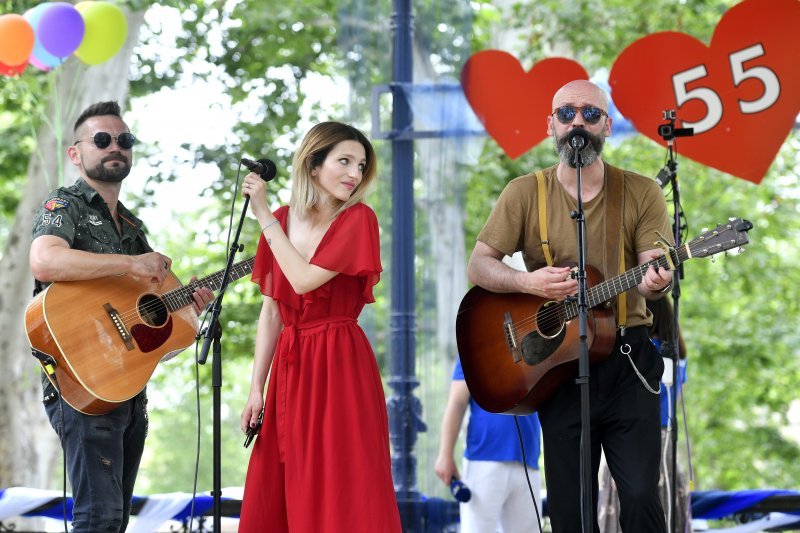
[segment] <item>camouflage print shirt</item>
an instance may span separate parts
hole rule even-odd
[[[80,250],[96,253],[108,253],[128,255],[137,255],[151,251],[144,234],[142,221],[135,217],[122,203],[118,203],[118,215],[122,223],[122,234],[118,232],[108,207],[101,195],[81,178],[75,184],[54,190],[42,204],[35,218],[33,229],[33,238],[43,235],[53,235],[64,239],[72,249]]]

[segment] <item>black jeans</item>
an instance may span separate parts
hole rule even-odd
[[[658,492],[660,453],[660,407],[659,384],[663,369],[663,360],[647,336],[646,326],[628,328],[625,337],[619,337],[611,354],[605,361],[590,365],[590,411],[593,530],[598,533],[597,516],[598,476],[601,447],[605,453],[611,473],[618,486],[620,503],[620,523],[625,533],[666,533],[666,523]],[[581,416],[580,389],[573,381],[562,386],[538,411],[542,428],[549,515],[554,533],[580,533],[582,529],[581,508],[580,453]],[[619,346],[630,345],[630,357],[656,395],[647,390]]]
[[[148,425],[146,406],[147,399],[144,391],[105,415],[90,416],[77,411],[65,402],[60,401],[51,383],[43,376],[44,403],[51,425],[59,435],[66,459],[66,468],[72,489],[73,505],[72,533],[116,533],[125,531],[129,518],[134,485],[143,451]]]

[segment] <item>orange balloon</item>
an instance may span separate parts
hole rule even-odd
[[[21,15],[15,14],[5,14],[0,17],[0,62],[9,65],[19,65],[26,63],[33,49],[35,38],[33,29],[27,21]]]

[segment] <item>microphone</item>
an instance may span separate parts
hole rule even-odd
[[[567,140],[571,147],[580,150],[587,145],[589,140],[586,132],[581,128],[573,128],[568,132]]]
[[[660,170],[655,178],[655,182],[663,189],[672,181],[676,174],[677,165],[674,160],[669,160],[665,166]]]
[[[656,176],[655,181],[662,189],[672,180],[673,174],[670,169],[666,166],[660,170]]]
[[[260,175],[264,181],[270,181],[277,175],[277,169],[275,163],[268,159],[259,159],[257,162],[246,158],[242,158],[241,163],[250,171]]]
[[[450,491],[454,498],[461,503],[465,503],[469,501],[471,497],[471,492],[469,488],[460,480],[453,477],[450,484]]]

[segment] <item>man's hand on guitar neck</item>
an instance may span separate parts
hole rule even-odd
[[[668,291],[672,284],[673,272],[667,268],[650,266],[645,273],[641,281],[638,285],[638,290],[646,299],[653,300],[661,298]],[[661,249],[651,249],[638,254],[639,265],[644,264],[665,254]]]
[[[192,294],[193,300],[192,306],[195,312],[199,316],[209,303],[213,301],[215,297],[213,291],[207,287],[197,287]],[[197,280],[197,276],[192,276],[190,281],[193,282]]]

